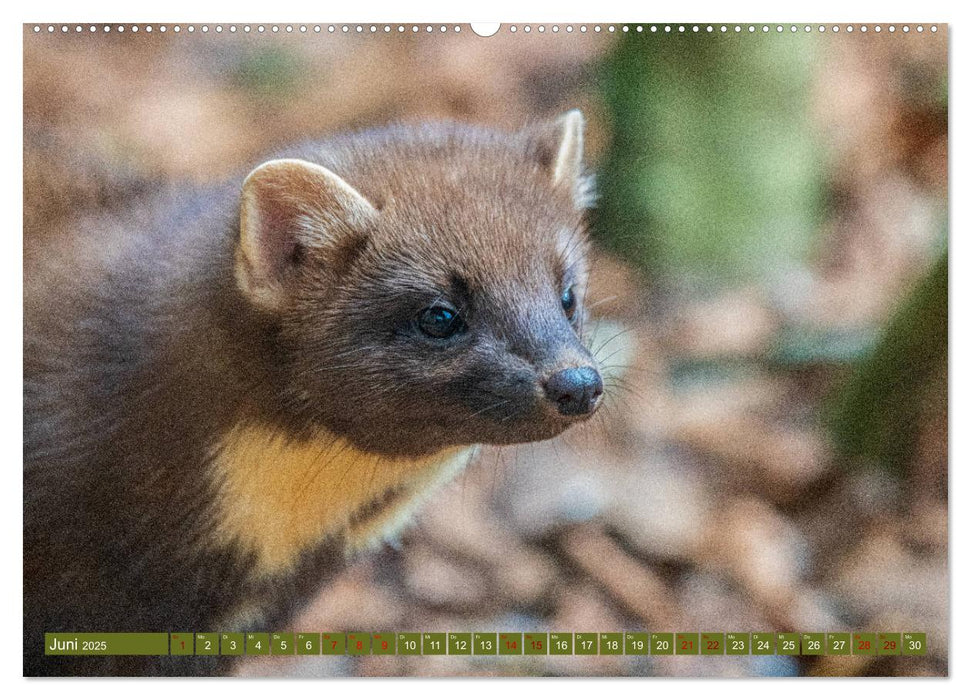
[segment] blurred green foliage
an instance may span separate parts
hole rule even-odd
[[[612,132],[611,146],[599,177],[600,200],[593,230],[600,241],[645,272],[648,279],[675,278],[708,286],[751,279],[801,261],[810,248],[821,204],[821,162],[809,124],[809,81],[816,48],[814,36],[799,34],[633,34],[624,37],[603,67],[602,88]]]
[[[281,46],[270,45],[247,53],[242,56],[232,72],[232,82],[257,96],[277,97],[282,93],[290,92],[300,80],[304,68],[294,53]]]
[[[838,446],[845,456],[873,459],[895,472],[902,473],[914,452],[929,402],[947,399],[948,315],[948,258],[946,252],[899,308],[876,346],[856,367],[848,382],[840,387],[832,398],[831,427]]]

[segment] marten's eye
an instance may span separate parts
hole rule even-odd
[[[448,338],[464,330],[465,325],[458,313],[451,309],[440,306],[433,306],[422,311],[417,321],[418,328],[425,334],[433,338],[442,339]]]
[[[573,320],[574,316],[575,316],[577,304],[575,294],[572,286],[570,286],[561,294],[561,305],[568,319]]]

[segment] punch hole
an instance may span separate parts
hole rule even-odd
[[[499,31],[501,26],[500,23],[473,23],[470,25],[473,33],[480,37],[486,38],[494,35]]]

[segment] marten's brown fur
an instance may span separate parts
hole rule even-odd
[[[582,167],[582,118],[572,111],[555,121],[510,134],[452,124],[387,128],[292,149],[258,167],[244,180],[130,207],[128,215],[89,223],[73,242],[25,272],[24,674],[177,674],[225,672],[224,660],[198,657],[44,657],[43,632],[261,630],[283,623],[347,554],[395,533],[424,496],[468,463],[476,446],[548,439],[596,410],[602,385],[581,337],[585,279],[583,213],[590,192]]]

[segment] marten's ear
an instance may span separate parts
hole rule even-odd
[[[593,204],[592,178],[584,173],[583,162],[584,118],[579,109],[573,109],[561,115],[553,121],[542,124],[529,130],[531,147],[535,156],[549,175],[554,186],[568,188],[572,194],[578,208],[587,208]]]
[[[377,215],[376,209],[356,190],[333,172],[319,165],[296,159],[281,159],[264,163],[249,174],[242,187],[239,239],[236,258],[236,277],[241,288],[257,305],[271,310],[280,308],[286,298],[288,280],[309,251],[333,252],[335,265],[340,263],[340,252],[360,243],[365,232]]]

